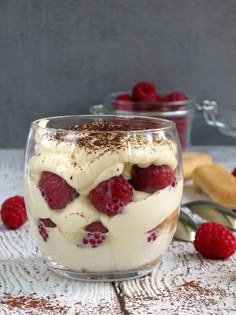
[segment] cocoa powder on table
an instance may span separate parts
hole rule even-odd
[[[65,314],[68,309],[68,307],[64,305],[61,305],[58,299],[56,299],[56,296],[39,297],[34,293],[27,295],[13,295],[9,293],[4,293],[4,294],[0,299],[0,305],[4,305],[6,306],[6,310],[19,311],[21,310],[24,311],[24,314],[60,314]]]

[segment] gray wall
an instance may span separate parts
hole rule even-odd
[[[235,112],[236,90],[236,0],[205,0],[170,0],[166,1],[156,0],[113,0],[76,0],[0,0],[0,147],[24,147],[30,121],[43,116],[69,114],[87,113],[90,105],[100,103],[105,95],[113,91],[128,89],[135,83],[141,80],[152,80],[164,92],[178,89],[193,95],[199,99],[210,98],[216,99],[220,103],[222,112],[230,109]],[[192,144],[236,143],[236,139],[222,136],[210,127],[206,127],[201,116],[197,114],[195,118],[192,139]]]

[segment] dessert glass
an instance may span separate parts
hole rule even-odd
[[[183,183],[181,153],[178,135],[175,125],[172,121],[155,118],[137,116],[99,115],[77,115],[45,118],[33,121],[29,133],[25,158],[25,197],[28,216],[32,234],[51,269],[60,274],[74,279],[92,281],[110,281],[136,278],[147,274],[157,266],[172,240],[175,231],[182,197]]]
[[[90,114],[97,114],[101,113],[106,114],[129,115],[157,117],[163,119],[167,119],[173,121],[176,125],[179,136],[182,151],[191,144],[191,131],[192,121],[194,106],[196,103],[192,97],[188,97],[188,99],[180,101],[167,101],[145,102],[139,102],[120,100],[116,99],[118,95],[131,93],[128,92],[115,92],[105,97],[103,105],[95,105],[90,108]]]

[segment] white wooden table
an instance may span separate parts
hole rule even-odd
[[[192,243],[180,242],[174,240],[158,268],[152,273],[143,278],[124,282],[104,283],[88,283],[75,281],[60,277],[48,269],[31,236],[28,224],[16,231],[10,231],[0,225],[0,315],[23,314],[41,314],[45,315],[64,314],[137,314],[190,315],[194,314],[215,315],[236,315],[236,254],[225,261],[205,260],[195,252]],[[0,150],[0,204],[8,197],[18,194],[23,195],[23,150]],[[236,147],[192,147],[191,150],[205,151],[211,153],[215,162],[223,163],[230,171],[236,166]]]

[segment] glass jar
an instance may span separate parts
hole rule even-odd
[[[116,92],[118,93],[113,93],[107,96],[104,101],[105,104],[95,105],[90,108],[90,114],[106,114],[129,115],[135,115],[155,117],[166,119],[173,121],[176,125],[178,132],[182,150],[191,144],[191,128],[192,116],[195,103],[194,99],[190,97],[187,100],[170,102],[165,101],[148,103],[149,102],[139,102],[119,100],[115,99],[121,94],[126,94],[129,92]]]
[[[82,115],[78,116],[51,117],[32,122],[27,143],[25,159],[25,198],[28,216],[32,234],[51,269],[62,275],[79,280],[111,281],[135,278],[145,275],[157,266],[172,240],[176,227],[182,197],[183,183],[181,152],[176,127],[171,121],[148,117],[107,115]]]

